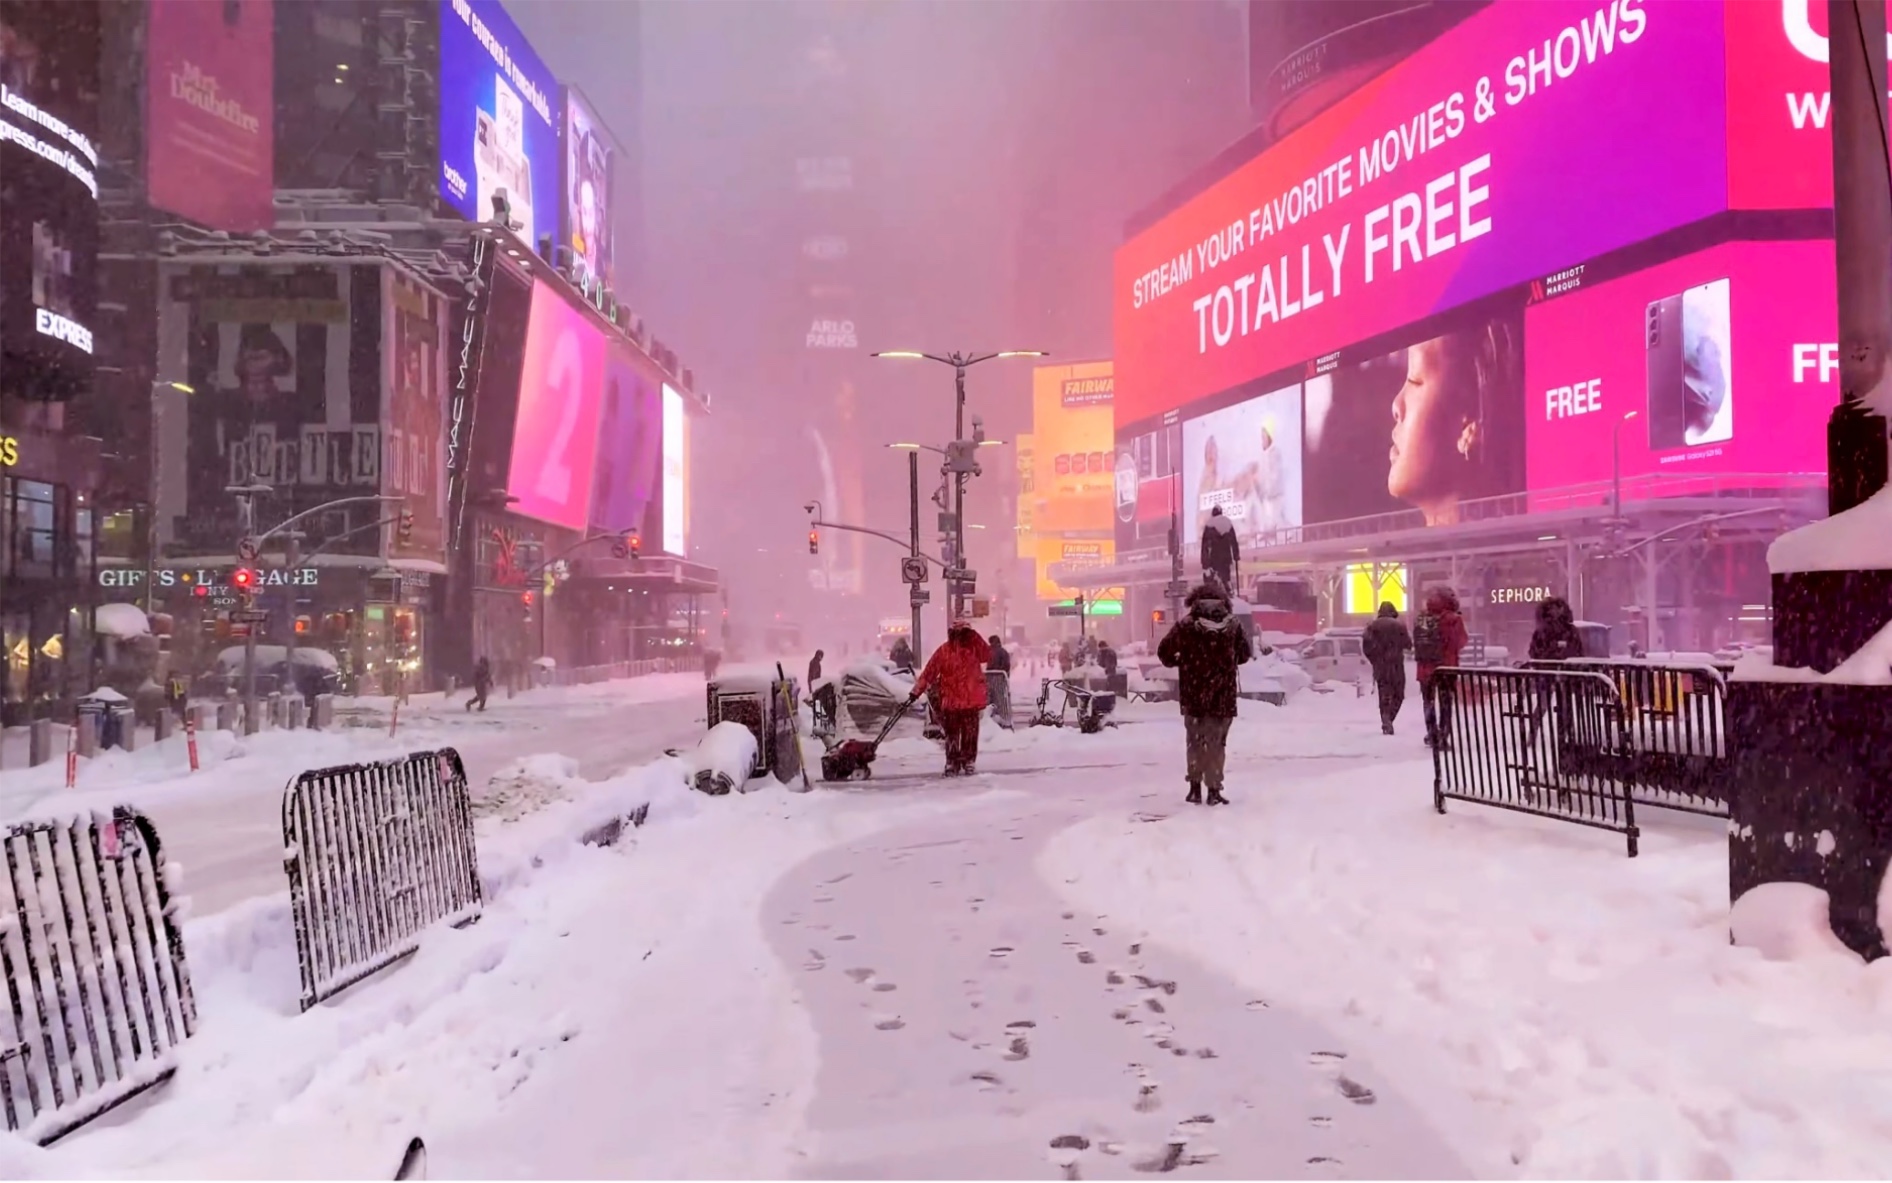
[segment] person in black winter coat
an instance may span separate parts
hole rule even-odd
[[[1377,617],[1365,628],[1362,639],[1362,651],[1371,667],[1377,692],[1384,735],[1394,735],[1394,722],[1403,704],[1406,691],[1405,654],[1414,647],[1410,633],[1393,604],[1386,602],[1379,607]]]
[[[1227,595],[1233,592],[1234,569],[1239,559],[1239,544],[1233,522],[1224,515],[1221,505],[1212,509],[1210,517],[1204,526],[1200,542],[1200,552],[1205,578],[1213,577],[1219,580]]]
[[[985,667],[985,676],[991,715],[1000,726],[1009,730],[1013,726],[1011,695],[1009,677],[1013,664],[1011,654],[1002,646],[1002,638],[996,633],[987,638],[991,651]]]
[[[1115,676],[1118,669],[1118,656],[1115,650],[1106,642],[1100,642],[1096,657],[1097,664],[1107,677]]]
[[[811,694],[816,683],[821,679],[825,654],[825,650],[817,649],[809,662],[807,673],[807,686]]]
[[[1565,660],[1583,656],[1582,638],[1575,625],[1572,609],[1566,600],[1560,597],[1549,597],[1538,605],[1536,624],[1529,647],[1529,658],[1534,661]]]
[[[1207,783],[1209,805],[1227,804],[1223,794],[1226,740],[1237,711],[1240,667],[1254,656],[1250,641],[1234,615],[1228,593],[1210,582],[1193,589],[1187,598],[1188,614],[1165,634],[1157,649],[1161,664],[1179,670],[1179,703],[1184,717],[1187,751],[1188,803],[1203,803],[1202,788]]]

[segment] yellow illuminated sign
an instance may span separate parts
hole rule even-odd
[[[1358,563],[1347,566],[1345,574],[1344,595],[1345,613],[1352,615],[1374,615],[1381,603],[1391,603],[1402,615],[1410,609],[1410,573],[1406,565]]]

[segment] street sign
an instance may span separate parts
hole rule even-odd
[[[1050,617],[1080,617],[1084,614],[1082,608],[1075,604],[1059,604],[1049,606],[1046,613]]]
[[[259,556],[259,546],[256,538],[252,536],[245,536],[238,541],[236,551],[239,562],[249,564],[256,562]]]
[[[1166,598],[1179,599],[1186,597],[1190,590],[1190,585],[1185,581],[1173,581],[1166,585]]]
[[[910,590],[910,597],[909,601],[911,606],[918,607],[930,603],[930,593],[927,589],[914,585]]]
[[[970,602],[970,615],[975,618],[982,618],[989,617],[991,613],[991,601],[989,597],[974,597]]]
[[[627,559],[629,555],[629,548],[627,543],[620,538],[612,543],[611,548],[611,553],[614,559],[621,560]]]
[[[928,574],[927,560],[917,557],[909,557],[901,560],[901,577],[904,582],[911,585],[917,585],[927,582]]]
[[[254,624],[266,623],[269,618],[269,611],[262,609],[236,609],[231,611],[230,618],[233,623]]]

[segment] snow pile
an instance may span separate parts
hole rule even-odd
[[[1729,925],[1736,945],[1754,948],[1768,961],[1792,961],[1834,958],[1858,965],[1861,959],[1841,942],[1829,927],[1830,899],[1825,890],[1792,881],[1761,884],[1745,893],[1733,906]]]
[[[569,799],[574,784],[584,784],[579,774],[577,761],[565,756],[545,754],[526,757],[512,762],[493,775],[484,786],[470,787],[471,808],[474,818],[496,817],[501,821],[512,821],[554,802]]]
[[[127,603],[110,603],[100,605],[95,609],[94,628],[99,635],[122,640],[132,640],[149,635],[151,631],[150,622],[144,611],[135,605]]]
[[[1774,664],[1772,647],[1758,648],[1743,652],[1736,660],[1733,677],[1737,680],[1783,682],[1819,682],[1855,685],[1892,685],[1892,624],[1888,624],[1845,661],[1824,675],[1808,667],[1779,666]]]
[[[740,722],[725,720],[707,731],[690,757],[689,778],[699,791],[716,795],[737,791],[746,791],[759,753],[759,746],[753,733]]]
[[[1730,947],[1725,830],[1689,818],[1645,817],[1640,858],[1626,860],[1620,841],[1579,828],[1456,803],[1443,818],[1430,808],[1431,765],[1421,758],[1389,761],[1303,783],[1282,783],[1280,762],[1258,763],[1232,752],[1230,786],[1238,807],[1206,816],[1185,812],[1156,825],[1102,816],[1060,833],[1040,856],[1041,876],[1080,905],[1161,940],[1238,980],[1271,1006],[1300,1008],[1325,1021],[1402,1094],[1426,1100],[1432,1121],[1464,1155],[1473,1175],[1581,1178],[1878,1176],[1892,1154],[1892,961],[1868,968],[1835,953],[1818,904],[1797,888],[1768,888],[1736,909],[1738,933],[1758,948]],[[1238,726],[1234,737],[1246,746],[1275,729]],[[1331,750],[1344,747],[1331,732],[1307,738]]]
[[[324,649],[298,646],[295,651],[295,664],[330,671],[339,671],[339,665],[335,655]],[[289,649],[284,645],[260,644],[256,647],[256,660],[259,665],[269,666],[283,663],[288,660]],[[219,652],[216,662],[227,670],[241,669],[245,660],[245,647],[233,646]]]
[[[1298,663],[1284,659],[1277,651],[1269,654],[1258,655],[1239,668],[1239,690],[1243,695],[1276,694],[1291,696],[1309,687],[1313,679]]]
[[[84,701],[91,701],[114,704],[128,702],[129,700],[123,693],[109,686],[101,686],[84,696]]]
[[[1815,521],[1782,534],[1769,545],[1767,556],[1769,569],[1772,574],[1858,570],[1879,570],[1892,568],[1892,485],[1888,485],[1860,504],[1837,515]]]

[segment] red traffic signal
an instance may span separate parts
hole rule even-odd
[[[529,608],[532,604],[534,599],[534,595],[532,591],[528,590],[521,593],[521,603]]]
[[[810,554],[819,554],[819,537],[817,529],[810,529],[808,536],[808,545]]]
[[[252,590],[257,584],[256,572],[252,569],[244,567],[238,567],[233,571],[231,579],[232,585],[239,590],[244,591]]]
[[[628,534],[626,541],[630,557],[634,559],[640,557],[641,547],[641,537],[638,532],[633,531]]]

